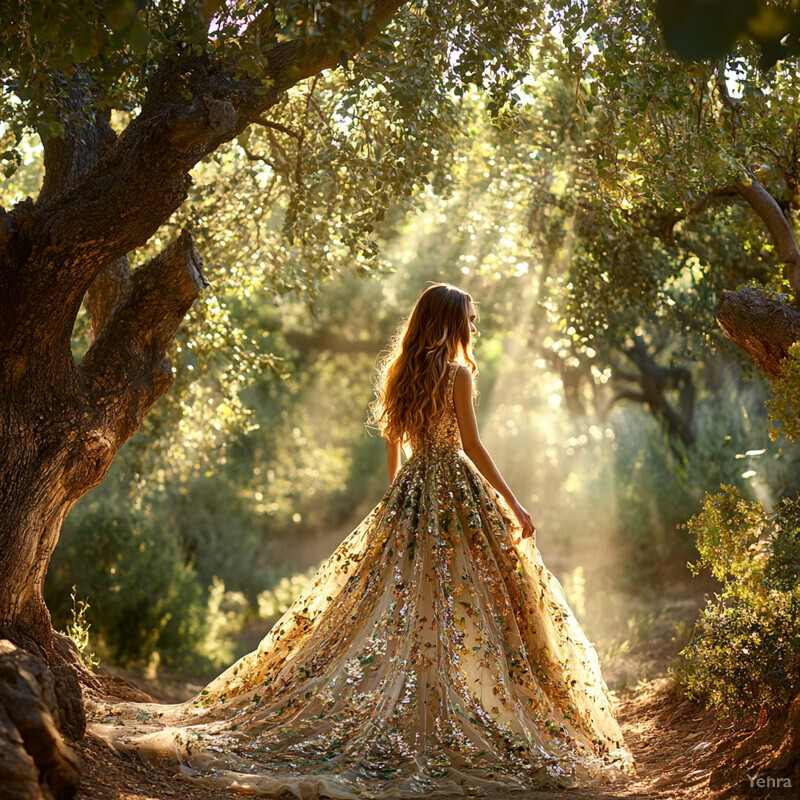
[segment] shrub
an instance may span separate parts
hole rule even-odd
[[[686,524],[695,537],[700,557],[690,568],[695,575],[706,566],[722,584],[722,591],[707,602],[672,672],[685,687],[688,696],[720,711],[752,715],[763,709],[777,710],[787,705],[800,689],[800,498],[780,500],[773,512],[766,512],[760,503],[744,500],[735,488],[726,484],[720,494],[704,496],[703,509]]]
[[[82,625],[91,624],[95,648],[100,656],[121,665],[148,663],[157,652],[157,659],[175,668],[207,669],[228,663],[233,654],[228,635],[239,621],[236,597],[226,597],[224,586],[216,581],[207,592],[200,584],[191,565],[187,562],[173,531],[148,523],[144,516],[102,501],[76,508],[65,523],[60,544],[53,558],[46,588],[47,600],[57,626],[70,625],[73,606],[68,600],[72,592],[90,598],[91,608],[83,607]]]
[[[788,349],[787,356],[783,359],[781,374],[771,383],[772,393],[766,402],[770,426],[769,431],[770,439],[776,441],[781,434],[785,435],[792,443],[796,443],[800,435],[800,372],[800,344],[794,342]]]

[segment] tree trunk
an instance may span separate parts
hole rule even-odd
[[[49,660],[52,652],[51,620],[43,599],[43,586],[50,558],[57,543],[62,522],[77,500],[103,479],[119,448],[135,432],[149,408],[168,388],[173,379],[166,353],[184,316],[204,285],[201,263],[188,234],[184,233],[158,256],[135,273],[80,366],[74,364],[70,350],[59,359],[45,362],[33,340],[29,353],[14,355],[5,350],[0,357],[0,438],[4,444],[0,468],[0,483],[4,488],[0,502],[0,635]],[[48,324],[40,324],[37,340],[48,341]]]
[[[101,482],[118,448],[112,437],[103,436],[97,412],[86,403],[81,407],[74,397],[50,395],[33,404],[30,397],[13,397],[4,381],[0,394],[3,411],[0,422],[5,457],[0,462],[0,483],[6,490],[0,498],[0,586],[0,637],[8,638],[29,651],[46,657],[52,648],[50,616],[43,600],[43,585],[49,561],[57,542],[63,520],[76,501],[87,491]]]

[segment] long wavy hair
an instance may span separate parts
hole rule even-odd
[[[469,367],[473,374],[477,375],[477,366],[473,357],[469,313],[471,298],[467,292],[450,284],[440,283],[429,286],[418,299],[409,317],[402,322],[379,360],[376,384],[376,399],[370,407],[370,422],[384,438],[414,445],[438,423],[446,407],[448,362],[454,361]]]

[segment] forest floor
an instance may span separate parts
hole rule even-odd
[[[518,792],[486,795],[486,799],[550,800],[567,796],[575,800],[614,800],[646,798],[651,800],[748,800],[752,797],[785,800],[797,797],[797,788],[756,788],[748,776],[755,778],[753,763],[760,764],[758,752],[749,752],[748,768],[741,759],[745,741],[766,724],[716,720],[713,714],[687,699],[667,670],[684,643],[685,626],[693,622],[709,588],[688,578],[659,595],[657,613],[647,612],[648,624],[603,667],[607,682],[617,692],[617,718],[637,766],[637,775],[626,782],[599,787],[552,791]],[[82,786],[77,800],[227,800],[241,796],[231,792],[197,788],[168,773],[156,771],[131,758],[120,755],[90,735],[74,745],[83,764]],[[201,689],[204,681],[187,676],[164,675],[150,681],[140,674],[109,669],[113,674],[132,681],[157,700],[173,703],[190,697]],[[765,763],[776,742],[769,742],[764,753]]]

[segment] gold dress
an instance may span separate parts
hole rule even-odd
[[[531,538],[514,545],[520,529],[509,508],[463,453],[451,393],[457,365],[450,365],[447,410],[433,432],[401,468],[379,504],[322,565],[307,587],[254,651],[240,659],[193,698],[180,705],[95,704],[89,729],[120,749],[133,750],[146,761],[177,770],[200,786],[227,787],[255,794],[303,798],[405,798],[453,795],[479,796],[490,791],[575,786],[618,779],[634,772],[633,758],[624,744],[595,652],[569,608],[559,581],[547,570]]]

